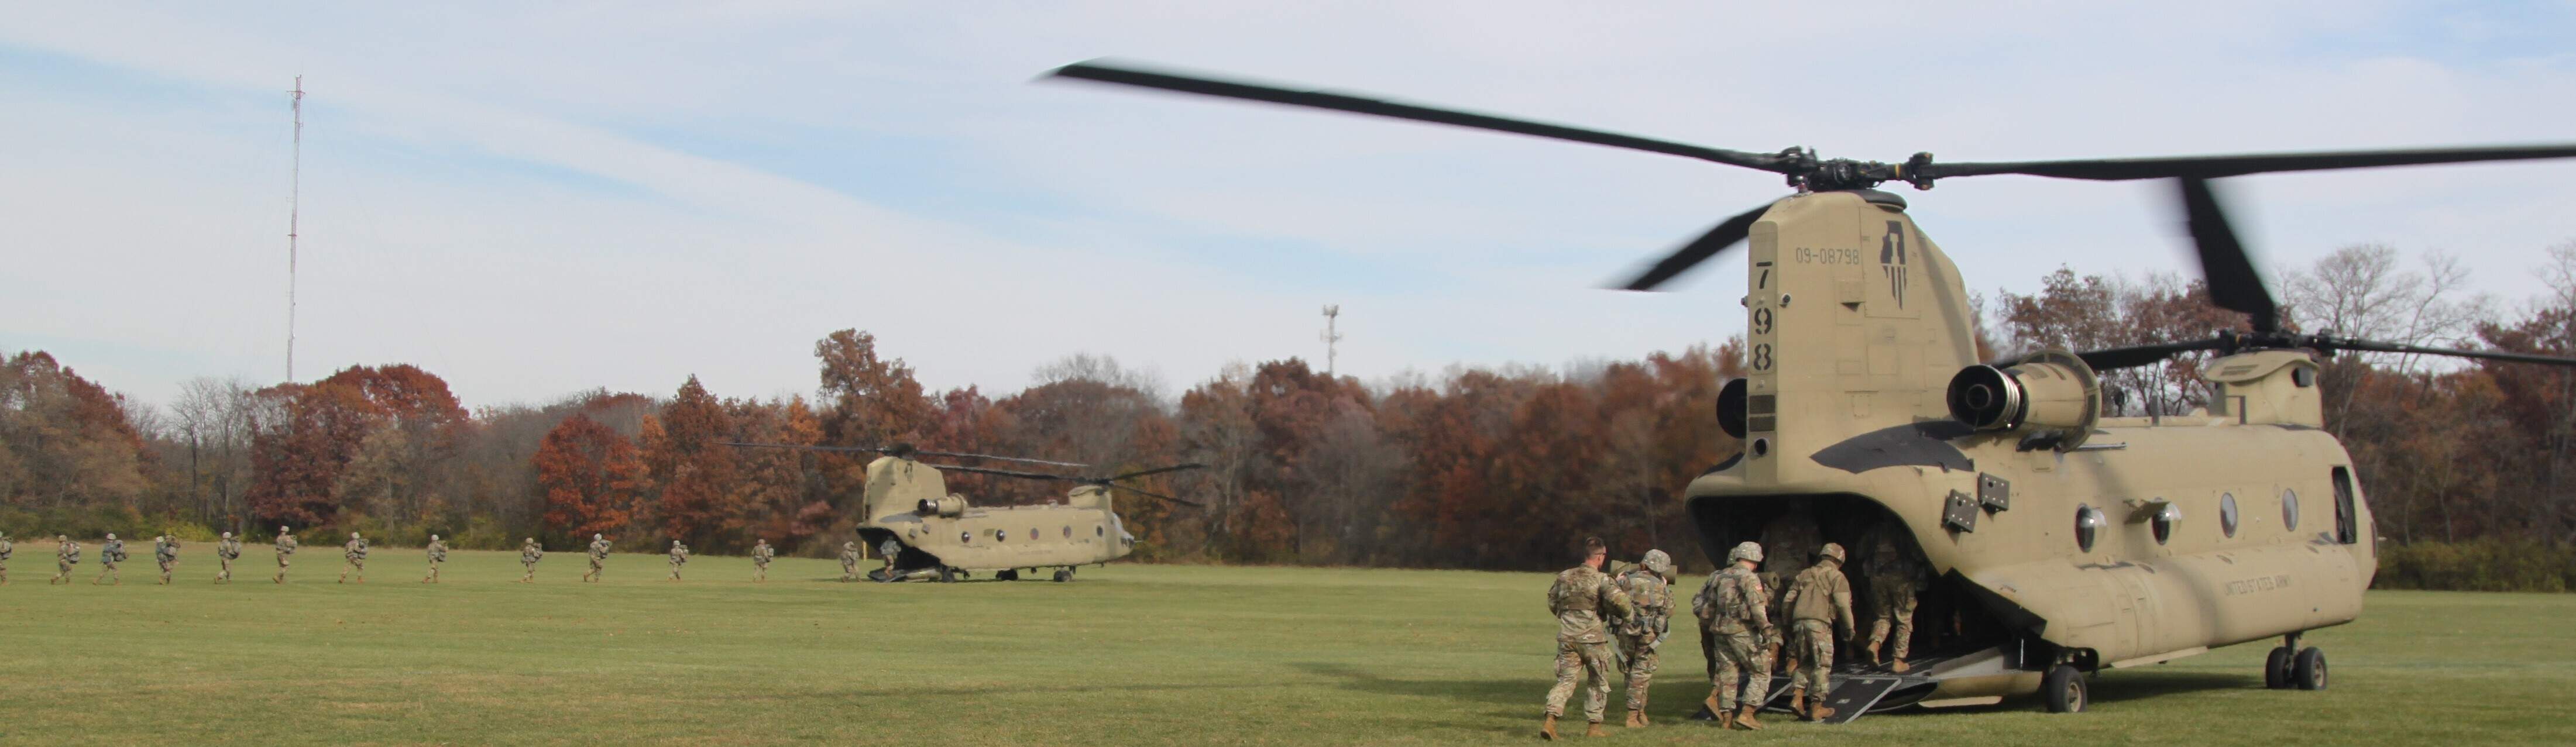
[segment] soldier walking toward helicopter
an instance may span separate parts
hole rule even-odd
[[[1870,554],[1862,564],[1862,572],[1869,582],[1873,618],[1865,650],[1871,663],[1878,664],[1883,644],[1892,641],[1888,666],[1895,673],[1906,673],[1919,589],[1926,580],[1926,566],[1912,550],[1912,543],[1901,523],[1891,519],[1882,523],[1874,533]]]
[[[1556,723],[1576,689],[1589,678],[1585,702],[1586,736],[1604,736],[1602,722],[1607,703],[1613,655],[1609,643],[1607,622],[1630,618],[1635,610],[1624,592],[1599,570],[1607,558],[1606,547],[1599,538],[1586,538],[1581,563],[1560,573],[1548,592],[1549,608],[1561,626],[1557,637],[1556,684],[1548,691],[1540,736],[1545,739],[1556,739]]]
[[[1829,674],[1834,663],[1836,631],[1845,642],[1855,637],[1850,585],[1839,569],[1845,558],[1843,549],[1836,543],[1826,543],[1818,552],[1816,563],[1798,574],[1783,598],[1793,625],[1788,645],[1801,665],[1791,675],[1792,708],[1809,721],[1824,721],[1836,712],[1824,705],[1830,692]]]
[[[1694,611],[1717,644],[1720,661],[1712,677],[1713,689],[1705,703],[1722,728],[1757,730],[1763,728],[1755,714],[1768,699],[1772,661],[1767,641],[1776,637],[1767,608],[1770,595],[1756,571],[1765,556],[1759,543],[1743,542],[1730,551],[1728,566],[1714,572],[1694,599]]]
[[[219,561],[219,574],[214,580],[218,583],[229,583],[232,577],[232,564],[242,554],[242,543],[230,530],[222,533],[215,551]]]
[[[1627,672],[1626,691],[1627,719],[1624,726],[1632,728],[1648,726],[1646,710],[1652,678],[1659,665],[1659,648],[1668,634],[1672,601],[1670,585],[1674,568],[1669,555],[1658,549],[1649,549],[1637,565],[1624,570],[1613,579],[1617,587],[1631,599],[1637,613],[1616,627],[1619,654]]]

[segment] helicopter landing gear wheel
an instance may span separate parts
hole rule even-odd
[[[2294,660],[2292,681],[2299,690],[2324,690],[2328,684],[2328,676],[2326,660],[2320,648],[2309,647],[2298,652]]]
[[[958,580],[959,574],[955,568],[944,566],[940,568],[938,577],[940,582],[945,583],[952,583]]]
[[[2292,686],[2295,655],[2293,649],[2285,646],[2273,648],[2269,653],[2264,664],[2264,678],[2266,689],[2286,689]]]
[[[1064,568],[1056,571],[1052,576],[1052,580],[1060,583],[1069,581],[1073,576],[1073,570],[1070,568]]]
[[[1000,581],[1014,581],[1018,580],[1018,573],[1017,569],[1007,569],[996,573],[995,578]]]
[[[2087,686],[2082,672],[2071,665],[2061,664],[2049,670],[2043,678],[2042,691],[2047,710],[2052,713],[2075,713],[2084,711],[2089,701]]]

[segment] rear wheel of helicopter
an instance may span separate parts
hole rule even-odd
[[[939,581],[943,583],[952,583],[958,580],[960,575],[955,568],[951,567],[942,566],[939,571]]]
[[[2269,689],[2285,689],[2291,687],[2294,651],[2287,646],[2271,649],[2266,659],[2264,674],[2265,686]]]
[[[1006,569],[996,573],[995,578],[1000,581],[1016,581],[1019,577],[1018,569]]]
[[[1052,580],[1059,583],[1071,580],[1074,571],[1070,568],[1064,568],[1056,571],[1053,575]]]

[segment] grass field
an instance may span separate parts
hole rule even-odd
[[[97,566],[84,562],[79,586],[47,587],[52,558],[23,542],[0,598],[0,743],[252,743],[1203,744],[1478,744],[1529,739],[1550,674],[1553,623],[1543,611],[1544,575],[1503,573],[1118,565],[1084,570],[1074,583],[839,584],[833,561],[782,558],[756,586],[746,558],[704,557],[690,563],[688,582],[669,584],[658,555],[614,557],[606,584],[581,584],[578,552],[550,555],[534,585],[519,585],[515,553],[455,552],[442,585],[421,585],[418,550],[379,549],[367,585],[335,585],[336,554],[306,552],[291,585],[271,585],[267,554],[246,554],[242,583],[212,586],[213,561],[192,547],[176,586],[155,586],[150,562],[128,562],[123,587],[88,586]],[[2375,592],[2362,622],[2308,636],[2332,656],[2333,688],[2324,692],[2264,691],[2258,675],[2263,646],[2242,646],[2147,669],[2108,672],[2095,682],[2091,713],[2046,715],[2034,703],[1875,716],[1839,728],[1776,720],[1767,732],[1722,734],[1681,720],[1704,694],[1694,640],[1678,635],[1646,730],[1613,729],[1611,742],[1635,744],[1919,742],[2001,744],[2576,743],[2575,596]]]

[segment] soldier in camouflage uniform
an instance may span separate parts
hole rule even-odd
[[[432,534],[429,538],[429,542],[426,549],[427,561],[427,572],[422,583],[438,583],[442,564],[447,558],[449,548],[439,535]]]
[[[1646,710],[1652,678],[1658,667],[1660,646],[1668,635],[1672,600],[1670,588],[1674,568],[1668,554],[1660,550],[1648,550],[1637,566],[1632,566],[1614,577],[1614,582],[1636,608],[1636,614],[1616,628],[1618,649],[1627,674],[1626,689],[1627,727],[1642,727],[1648,724]]]
[[[241,542],[231,532],[227,531],[222,533],[217,549],[219,564],[219,573],[215,580],[219,583],[228,583],[232,578],[232,563],[240,557],[242,550]]]
[[[1835,632],[1846,642],[1855,636],[1855,620],[1851,609],[1852,593],[1847,579],[1840,571],[1845,552],[1838,544],[1827,543],[1819,550],[1816,564],[1799,573],[1783,597],[1793,626],[1789,644],[1801,665],[1792,675],[1792,708],[1809,720],[1822,721],[1834,715],[1834,710],[1824,705],[1830,692],[1829,675],[1835,656]]]
[[[80,560],[80,543],[69,540],[66,535],[57,535],[58,547],[57,552],[58,574],[49,581],[49,585],[56,583],[71,583],[69,573]]]
[[[1561,625],[1557,639],[1556,684],[1548,691],[1541,734],[1544,739],[1556,739],[1555,725],[1575,690],[1590,677],[1586,700],[1587,736],[1603,736],[1602,721],[1607,703],[1613,655],[1610,645],[1607,622],[1624,620],[1634,615],[1634,608],[1626,594],[1599,569],[1606,560],[1606,546],[1597,538],[1587,538],[1582,563],[1559,574],[1548,592],[1549,609]]]
[[[857,567],[862,560],[860,548],[855,541],[845,541],[843,549],[839,557],[844,573],[840,581],[847,582],[853,581],[858,575]],[[5,574],[0,574],[0,581],[5,581]]]
[[[674,539],[668,553],[668,557],[670,565],[670,581],[682,581],[681,569],[689,559],[689,549],[679,541]]]
[[[5,532],[0,532],[0,585],[5,585],[7,581],[7,562],[14,551],[14,543],[10,541]]]
[[[93,585],[98,585],[102,579],[114,578],[113,585],[121,585],[121,574],[117,565],[126,559],[123,543],[112,533],[108,533],[99,553],[102,570],[100,576],[93,579]]]
[[[775,558],[775,550],[763,539],[758,539],[752,551],[751,557],[755,565],[755,582],[765,582],[766,571],[770,563]]]
[[[173,536],[156,536],[155,557],[160,573],[160,584],[167,585],[171,582],[171,576],[178,559],[177,551],[182,544]]]
[[[1912,542],[1901,523],[1890,519],[1877,527],[1869,555],[1860,566],[1869,583],[1873,619],[1865,650],[1871,663],[1879,663],[1882,644],[1890,640],[1892,627],[1893,643],[1889,665],[1891,672],[1906,673],[1918,593],[1928,580],[1927,568],[1912,550]]]
[[[1705,703],[1723,728],[1762,729],[1755,714],[1768,700],[1772,661],[1766,641],[1774,637],[1768,603],[1772,596],[1756,571],[1765,556],[1759,543],[1743,542],[1730,551],[1728,566],[1713,573],[1693,600],[1694,609],[1710,639],[1716,641],[1720,663],[1712,674],[1713,691]]]
[[[544,551],[532,537],[524,538],[521,553],[521,561],[525,570],[520,583],[533,583],[534,568],[544,555]]]
[[[1819,528],[1806,507],[1793,505],[1787,512],[1767,523],[1759,541],[1767,559],[1759,573],[1764,588],[1773,594],[1768,610],[1771,616],[1771,632],[1764,642],[1772,662],[1785,662],[1781,671],[1795,671],[1800,659],[1794,651],[1784,651],[1784,639],[1790,632],[1784,598],[1791,581],[1808,566],[1817,546],[1822,542]]]
[[[345,584],[353,570],[357,575],[358,583],[364,583],[364,572],[363,565],[368,555],[369,543],[356,532],[351,532],[349,541],[344,544],[344,559],[346,563],[338,581]]]
[[[587,551],[589,567],[583,578],[584,582],[596,582],[604,577],[604,563],[611,551],[611,543],[604,539],[604,534],[594,533],[594,539],[589,545]]]
[[[286,526],[281,526],[275,544],[275,550],[278,567],[274,582],[282,584],[290,566],[290,557],[301,546]]]

